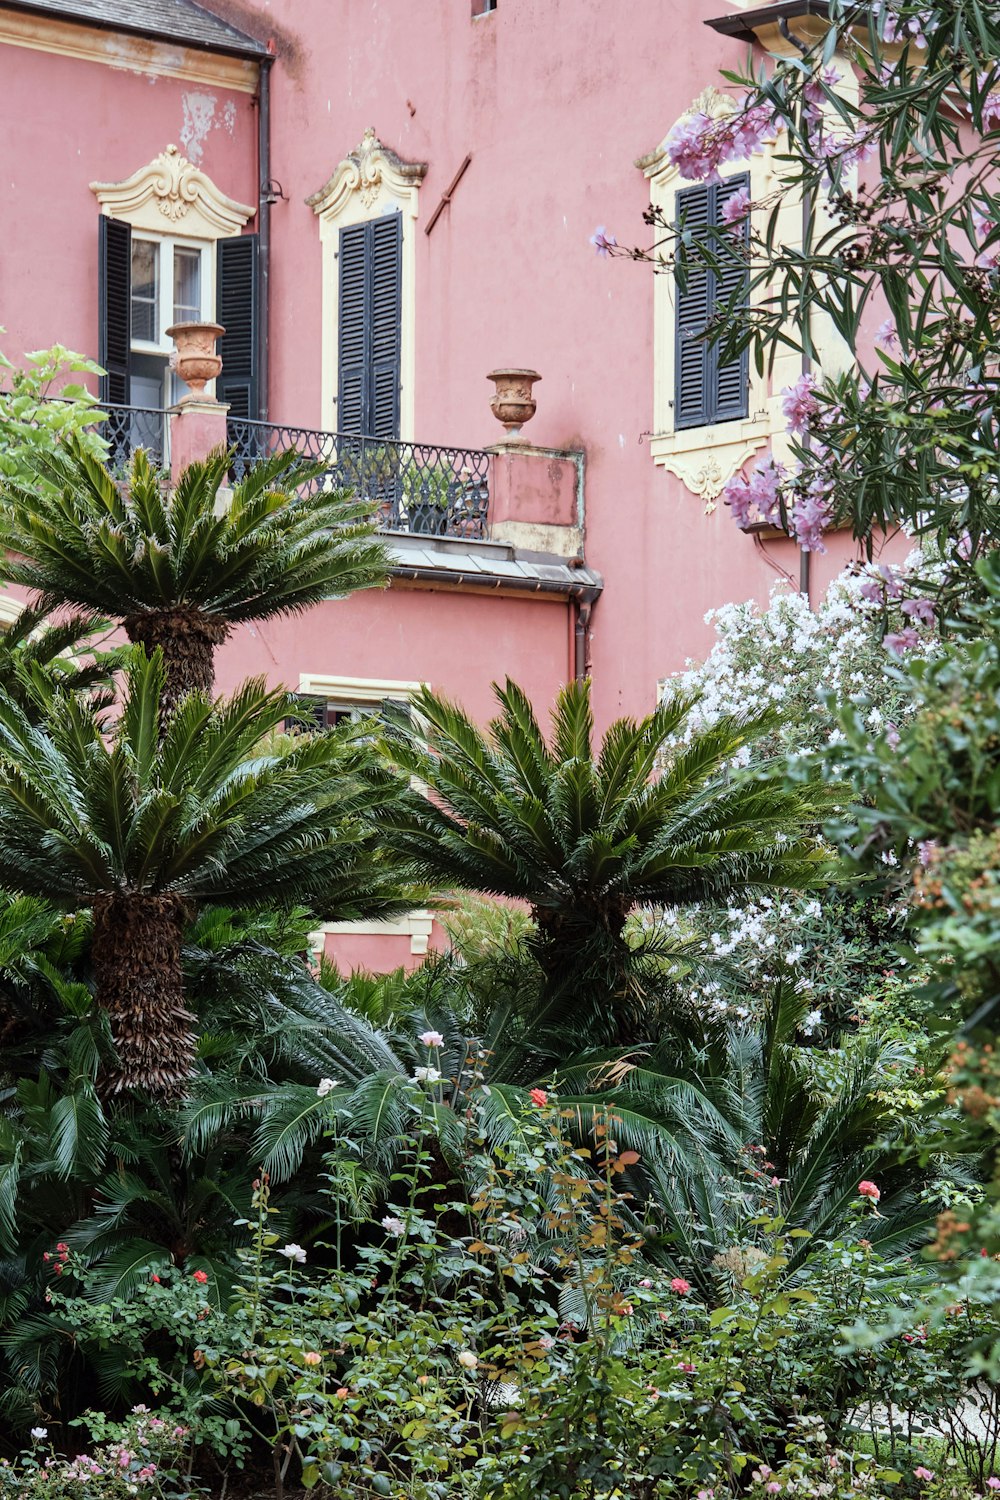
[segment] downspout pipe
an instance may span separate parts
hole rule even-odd
[[[258,418],[267,422],[269,414],[269,334],[270,306],[269,287],[271,256],[271,101],[270,78],[274,57],[268,54],[260,59],[258,125],[258,167],[259,185],[258,212],[259,260],[257,324],[258,336],[257,360],[258,366]]]
[[[601,592],[597,587],[582,588],[576,597],[577,607],[574,631],[574,675],[577,682],[581,682],[591,675],[590,629],[592,609]]]
[[[803,252],[810,241],[813,215],[812,193],[804,190],[802,200],[802,230]],[[799,575],[799,591],[810,603],[810,568],[811,554],[800,546]],[[801,357],[801,372],[803,376],[810,374],[813,366],[811,343],[807,316],[807,320],[803,330],[803,347]],[[781,36],[804,55],[810,50],[807,44],[791,32],[786,15],[779,18],[778,26]]]

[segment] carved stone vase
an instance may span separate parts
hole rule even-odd
[[[190,387],[189,393],[181,399],[180,404],[206,401],[205,384],[218,376],[222,368],[222,359],[216,352],[216,340],[226,332],[218,323],[189,321],[173,324],[166,332],[174,340],[176,353],[172,362],[181,379]]]
[[[535,413],[537,404],[532,392],[533,384],[542,378],[538,372],[528,369],[505,368],[491,371],[487,378],[494,382],[496,390],[490,404],[494,416],[503,424],[508,435],[512,436],[519,433],[524,422],[528,421]]]

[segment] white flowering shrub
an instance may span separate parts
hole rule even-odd
[[[935,651],[933,620],[914,613],[905,582],[918,568],[923,579],[933,565],[918,551],[899,569],[876,565],[840,575],[814,611],[803,596],[777,585],[765,610],[754,602],[726,605],[706,615],[718,637],[705,661],[688,667],[664,684],[664,700],[679,692],[701,695],[683,730],[684,740],[728,714],[755,714],[769,707],[778,711],[774,729],[740,753],[743,766],[769,757],[822,751],[844,739],[837,720],[839,705],[849,702],[860,708],[874,738],[885,737],[892,745],[898,726],[911,711],[905,679],[895,668],[905,650]],[[913,976],[897,953],[903,915],[895,903],[855,885],[814,895],[765,896],[750,904],[647,914],[646,925],[694,941],[714,971],[682,982],[689,1003],[710,1016],[744,1018],[753,1012],[761,996],[778,982],[793,983],[813,1001],[801,1027],[803,1042],[830,1043],[844,1026],[862,1026],[888,1018],[910,1031],[899,997],[911,989]]]
[[[820,749],[843,738],[836,721],[836,702],[870,703],[866,717],[874,734],[892,734],[896,720],[907,712],[906,688],[891,668],[903,650],[932,651],[935,639],[930,622],[918,631],[903,608],[904,581],[919,566],[924,577],[928,566],[920,553],[913,553],[902,569],[873,566],[857,573],[846,572],[832,582],[824,600],[813,611],[803,595],[776,584],[767,610],[752,602],[725,605],[706,614],[706,622],[714,625],[718,639],[703,664],[692,664],[664,684],[664,699],[680,691],[702,695],[684,727],[686,740],[727,713],[754,714],[771,707],[780,711],[781,719],[774,733],[761,740],[745,757]]]

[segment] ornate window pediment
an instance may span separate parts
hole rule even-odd
[[[395,214],[400,215],[399,332],[399,432],[404,441],[414,438],[416,350],[416,222],[418,215],[420,185],[427,171],[427,163],[405,161],[380,141],[373,127],[367,128],[359,146],[339,163],[326,183],[305,200],[317,216],[322,251],[323,301],[322,344],[322,422],[329,430],[340,431],[338,401],[340,366],[339,334],[340,314],[340,253],[342,232],[362,223]]]
[[[135,228],[161,234],[179,234],[187,237],[213,240],[237,235],[257,210],[252,206],[241,204],[227,197],[204,172],[180,153],[176,145],[171,144],[150,162],[120,183],[92,182],[90,186],[105,214],[129,223]]]
[[[365,131],[359,147],[342,160],[324,186],[305,200],[318,216],[340,217],[351,195],[357,192],[364,210],[370,210],[380,198],[387,195],[410,207],[412,215],[416,217],[416,191],[428,169],[426,163],[406,162],[380,141],[372,126]]]

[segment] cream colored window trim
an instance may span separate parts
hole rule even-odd
[[[360,678],[305,673],[300,674],[298,693],[303,696],[325,698],[329,701],[356,704],[360,707],[376,707],[387,699],[408,700],[422,688],[423,684],[417,681]]]
[[[673,410],[675,370],[675,280],[669,271],[654,275],[654,318],[653,435],[648,446],[654,461],[674,474],[704,502],[707,513],[713,511],[725,484],[749,458],[769,442],[773,424],[766,379],[758,375],[751,361],[748,418],[699,428],[675,429]],[[651,202],[670,224],[676,219],[676,194],[688,184],[667,156],[665,141],[637,163],[650,183]],[[749,171],[751,200],[763,198],[771,187],[771,152],[766,150],[746,164],[734,163],[722,175],[737,176]],[[717,119],[735,111],[733,100],[712,86],[695,99],[685,115],[701,111]]]
[[[409,937],[411,956],[426,956],[433,923],[433,915],[427,910],[416,910],[401,917],[379,921],[374,920],[352,922],[326,923],[310,934],[310,948],[316,962],[325,952],[325,938],[327,934],[354,936],[376,936]]]
[[[416,261],[416,226],[420,183],[427,172],[427,163],[405,162],[379,140],[373,128],[367,129],[359,147],[340,162],[325,185],[305,200],[319,218],[322,259],[322,425],[329,430],[337,431],[339,275],[339,233],[342,228],[398,211],[402,213],[400,395],[400,435],[403,440],[414,441]]]
[[[699,428],[674,429],[673,411],[675,367],[675,286],[673,274],[666,272],[654,276],[654,339],[653,434],[648,444],[654,461],[680,479],[689,491],[703,500],[707,514],[715,510],[724,485],[753,456],[772,444],[779,458],[786,449],[785,424],[781,409],[781,391],[801,374],[801,355],[791,348],[778,351],[770,377],[759,374],[750,360],[748,418]],[[676,194],[687,184],[667,156],[664,142],[636,164],[650,182],[651,203],[660,209],[668,223],[676,219]],[[751,202],[764,202],[776,187],[776,158],[783,148],[780,141],[751,157],[748,163],[735,163],[722,170],[725,177],[749,172]],[[815,318],[812,329],[814,346],[821,352],[826,373],[845,368],[845,351],[827,318]],[[778,242],[793,247],[802,243],[802,198],[789,193],[780,206],[777,233]],[[735,110],[734,99],[712,86],[695,99],[683,117],[698,111],[722,119]],[[846,91],[856,84],[848,63],[838,56]],[[754,294],[754,303],[762,301],[767,292],[759,288]],[[826,211],[820,203],[813,211],[822,218]],[[771,211],[761,210],[761,220]]]
[[[0,631],[13,624],[28,606],[25,602],[17,599],[7,593],[0,593]]]
[[[322,698],[331,702],[356,704],[362,708],[376,708],[387,699],[407,701],[425,685],[418,681],[360,678],[304,673],[299,678],[299,695]],[[331,933],[358,936],[409,936],[411,956],[426,955],[433,922],[432,914],[424,910],[416,910],[394,919],[346,922],[325,924],[310,936],[312,952],[318,957],[324,950],[324,934]]]
[[[257,210],[252,206],[241,204],[223,194],[209,177],[180,153],[176,145],[170,144],[158,156],[120,183],[91,182],[90,189],[97,197],[102,213],[128,223],[136,230],[191,239],[213,241],[238,235]]]

